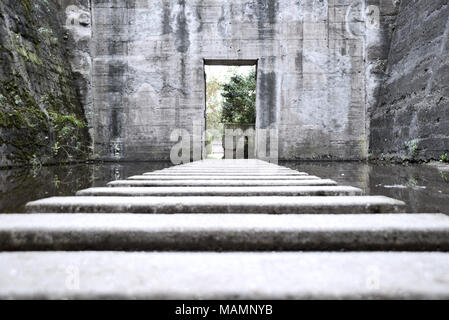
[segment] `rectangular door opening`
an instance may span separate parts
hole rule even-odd
[[[257,60],[204,60],[206,96],[205,107],[206,138],[205,145],[205,155],[207,159],[229,159],[254,158],[255,150],[256,104],[257,70]]]

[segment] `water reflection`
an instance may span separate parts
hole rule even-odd
[[[449,182],[448,173],[427,165],[379,165],[355,162],[317,162],[303,163],[287,162],[281,164],[285,166],[319,176],[329,178],[335,180],[342,185],[349,185],[358,187],[364,190],[365,194],[370,195],[383,195],[402,200],[406,202],[408,206],[408,212],[413,213],[430,213],[441,212],[449,214]]]
[[[367,195],[383,195],[403,200],[408,204],[408,212],[415,213],[443,212],[449,214],[449,174],[432,167],[424,165],[412,165],[408,166],[396,165],[376,165],[354,162],[287,162],[279,164],[322,177],[334,179],[341,185],[349,185],[361,188]],[[92,165],[80,165],[57,167],[44,167],[40,169],[28,169],[0,170],[0,213],[23,213],[26,202],[53,196],[68,196],[73,195],[79,190],[91,187],[98,187],[105,186],[108,181],[124,179],[130,176],[168,167],[172,164],[165,162],[153,162],[151,163],[111,163]]]
[[[133,175],[140,174],[147,171],[152,171],[172,166],[166,162],[152,162],[150,163],[110,163],[90,165],[83,164],[79,165],[46,167],[38,168],[34,169],[26,168],[10,170],[0,170],[0,213],[24,213],[24,207],[27,202],[53,196],[72,196],[79,190],[88,188],[105,186],[107,182],[126,178]]]

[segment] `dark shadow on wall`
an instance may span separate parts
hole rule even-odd
[[[388,60],[386,67],[386,77],[380,92],[380,101],[377,107],[372,112],[370,125],[371,133],[370,143],[372,156],[378,158],[415,161],[414,160],[438,159],[449,150],[449,6],[447,0],[437,0],[433,1],[419,0],[417,1],[402,1],[396,21],[392,29],[393,33]]]

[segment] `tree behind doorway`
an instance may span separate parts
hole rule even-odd
[[[222,109],[221,122],[231,124],[254,124],[256,120],[256,72],[252,71],[247,76],[238,74],[231,77],[230,81],[222,85],[222,96],[224,100]]]

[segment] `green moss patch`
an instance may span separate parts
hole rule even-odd
[[[64,100],[59,97],[50,94],[53,104],[48,106],[48,113],[42,111],[35,99],[22,87],[12,81],[3,83],[2,90],[0,97],[0,129],[2,132],[2,139],[0,143],[8,145],[11,149],[10,160],[21,163],[27,163],[36,158],[46,158],[50,154],[54,160],[63,161],[87,157],[88,151],[86,144],[88,140],[85,121],[77,115],[69,113],[64,114],[63,108],[57,101]]]

